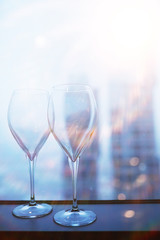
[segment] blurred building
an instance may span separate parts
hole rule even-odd
[[[111,160],[113,163],[115,199],[136,199],[157,198],[160,192],[159,187],[160,183],[159,170],[159,162],[155,154],[155,140],[153,116],[153,95],[154,81],[148,81],[147,80],[143,83],[132,84],[119,82],[119,85],[113,81],[110,84],[110,105],[111,127]]]

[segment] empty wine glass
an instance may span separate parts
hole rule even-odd
[[[76,186],[78,169],[79,161],[80,156],[88,144],[95,130],[96,126],[96,104],[94,96],[92,91],[90,87],[86,85],[78,85],[60,85],[53,87],[50,99],[48,115],[48,118],[52,133],[59,144],[65,152],[68,157],[69,165],[71,169],[72,173],[73,195],[73,202],[72,209],[65,211],[61,211],[55,214],[54,218],[55,222],[61,225],[68,226],[80,226],[89,224],[96,220],[96,215],[93,211],[88,211],[80,210],[77,204],[77,193]]]
[[[48,104],[49,96],[48,92],[44,90],[32,89],[21,89],[19,90],[15,90],[12,95],[9,105],[8,112],[8,124],[12,134],[15,139],[19,145],[25,153],[27,159],[29,159],[30,181],[30,200],[29,204],[25,205],[21,205],[17,207],[13,210],[13,215],[17,217],[24,218],[34,218],[43,216],[50,213],[52,211],[52,207],[49,205],[44,203],[42,204],[38,204],[35,202],[34,181],[34,170],[35,160],[37,157],[40,150],[46,141],[50,133],[50,129],[48,124],[47,115]]]

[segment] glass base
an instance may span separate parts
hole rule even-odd
[[[44,216],[52,212],[52,207],[50,205],[46,204],[42,204],[44,203],[40,204],[36,204],[32,206],[28,204],[26,205],[22,205],[18,206],[15,208],[14,209],[12,213],[15,216],[21,218],[35,218]]]
[[[90,211],[78,210],[80,211],[73,211],[69,210],[65,211],[64,210],[55,214],[54,219],[55,222],[61,225],[66,226],[82,226],[90,224],[96,220],[96,214],[94,212]]]

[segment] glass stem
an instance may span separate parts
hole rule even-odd
[[[69,157],[68,159],[70,168],[71,168],[72,175],[72,179],[73,193],[73,200],[72,211],[79,211],[77,201],[77,177],[79,162],[79,158],[77,158],[77,159],[74,163]]]
[[[35,165],[34,167],[35,163],[35,159],[30,160],[29,158],[29,166],[30,180],[30,201],[29,205],[32,206],[36,205],[35,199],[34,186],[34,169]]]

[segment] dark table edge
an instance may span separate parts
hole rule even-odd
[[[83,232],[79,231],[73,232],[45,232],[12,232],[6,231],[8,232],[1,232],[0,235],[0,239],[6,240],[10,239],[13,240],[23,240],[30,240],[34,240],[38,239],[39,240],[43,239],[48,240],[52,239],[59,240],[63,240],[70,239],[70,240],[74,239],[79,240],[79,239],[96,240],[113,240],[111,239],[117,240],[115,239],[122,240],[147,240],[151,239],[152,240],[156,239],[160,240],[160,232],[154,231],[149,232],[145,231],[133,231],[135,232],[127,231],[120,231],[96,232],[98,231],[92,232]]]
[[[160,204],[160,199],[148,199],[146,200],[78,200],[78,204]],[[72,200],[38,200],[35,202],[40,203],[46,203],[55,205],[60,204],[68,205],[72,204]],[[0,200],[0,205],[11,205],[20,204],[24,204],[29,202],[29,200]]]

